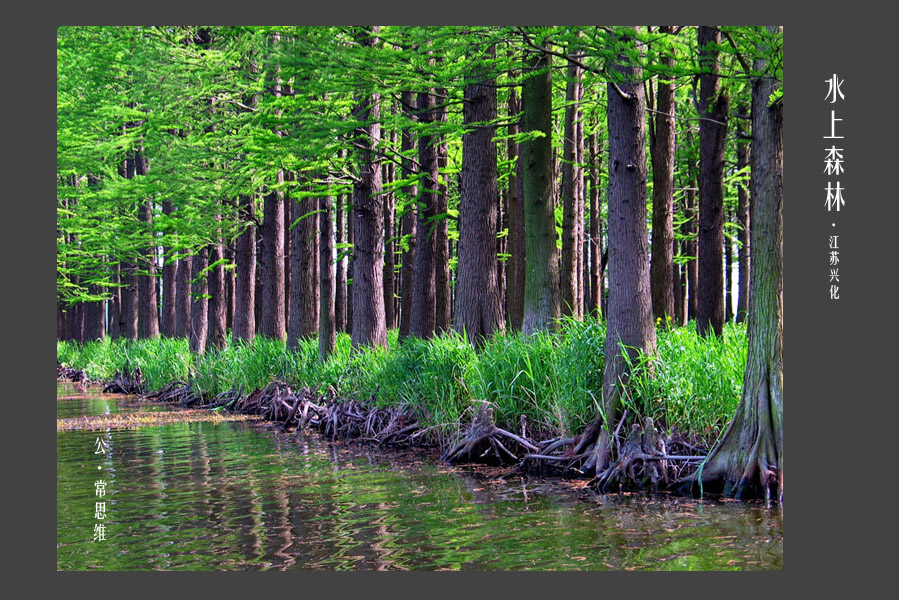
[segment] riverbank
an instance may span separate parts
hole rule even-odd
[[[391,332],[388,349],[351,349],[349,336],[339,335],[335,352],[325,362],[319,359],[316,339],[307,340],[291,351],[281,342],[259,338],[250,344],[232,343],[199,356],[190,353],[185,339],[107,340],[83,344],[57,342],[57,363],[82,371],[90,381],[119,381],[119,391],[137,392],[191,408],[225,408],[246,413],[261,414],[288,427],[312,427],[333,438],[362,437],[381,444],[408,443],[435,445],[447,456],[468,431],[486,400],[494,427],[504,433],[484,439],[487,457],[505,463],[528,454],[547,455],[547,448],[564,451],[591,424],[600,397],[605,329],[600,322],[566,321],[558,333],[544,333],[525,338],[518,334],[498,335],[477,352],[460,336],[450,332],[429,340],[408,339],[398,344],[396,332]],[[658,357],[635,364],[630,396],[623,401],[630,422],[643,426],[652,422],[662,438],[682,444],[676,452],[710,447],[722,432],[739,401],[746,356],[746,330],[742,325],[728,325],[721,339],[704,339],[691,327],[658,329]]]

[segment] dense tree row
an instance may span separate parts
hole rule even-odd
[[[597,417],[607,435],[627,373],[620,343],[631,353],[654,350],[656,322],[675,327],[695,318],[701,332],[720,334],[725,319],[744,319],[753,296],[755,219],[758,174],[774,167],[758,165],[756,154],[780,133],[760,113],[781,104],[782,32],[758,27],[590,27],[65,27],[58,30],[57,272],[58,338],[81,340],[110,337],[183,336],[195,351],[260,335],[288,342],[318,334],[323,358],[333,349],[336,331],[350,332],[354,345],[386,345],[388,328],[423,339],[452,328],[467,334],[473,345],[499,331],[552,329],[561,316],[599,315],[608,320],[604,405]],[[771,82],[769,98],[760,99],[759,82]],[[607,464],[609,457],[597,451],[596,465]],[[739,288],[735,312],[729,290]]]

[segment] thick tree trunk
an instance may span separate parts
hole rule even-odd
[[[352,343],[353,347],[366,346],[387,346],[387,334],[384,310],[383,270],[383,207],[381,169],[373,151],[380,142],[381,128],[379,120],[380,93],[370,93],[361,97],[354,114],[362,123],[357,132],[362,147],[360,151],[360,171],[358,180],[354,186],[354,219],[353,314]],[[377,41],[378,26],[358,32],[357,40],[365,46],[374,47]]]
[[[472,344],[479,345],[496,331],[504,328],[502,299],[499,289],[497,266],[497,244],[496,229],[499,204],[496,173],[497,155],[494,126],[476,125],[495,120],[497,116],[496,90],[493,79],[485,79],[478,83],[466,85],[464,92],[463,126],[470,127],[463,136],[460,213],[455,322],[454,327],[457,332],[466,334]],[[495,57],[495,48],[491,47],[487,56]],[[483,69],[476,71],[475,77],[484,76]]]
[[[553,158],[551,145],[552,133],[551,121],[552,95],[550,57],[547,53],[530,51],[525,60],[525,72],[528,77],[524,82],[522,95],[524,132],[539,131],[544,136],[522,143],[524,207],[526,242],[526,268],[524,309],[522,330],[526,335],[545,329],[554,329],[561,313],[560,304],[558,252],[556,244],[553,192]]]
[[[345,249],[337,249],[335,284],[335,327],[338,332],[345,332],[347,320],[347,259],[344,255]],[[336,197],[336,247],[346,243],[346,196],[341,194]]]
[[[766,75],[753,79],[752,114],[753,121],[751,242],[753,250],[748,335],[748,355],[741,402],[725,434],[709,455],[696,475],[686,481],[694,492],[720,492],[737,498],[760,497],[770,500],[783,497],[783,193],[782,99],[769,106],[769,98],[779,85],[777,81]],[[755,71],[764,72],[765,63],[756,60]]]
[[[416,231],[416,251],[415,256],[412,307],[409,334],[421,338],[429,338],[433,336],[436,324],[436,275],[435,262],[436,240],[436,224],[434,219],[437,213],[438,175],[438,139],[430,135],[422,135],[419,139],[419,162],[421,171],[420,176],[417,226]],[[419,120],[427,124],[434,122],[434,95],[420,92],[418,98]]]
[[[293,211],[291,221],[294,225],[291,231],[291,244],[292,248],[290,305],[287,341],[289,347],[296,348],[300,340],[314,336],[319,327],[319,291],[317,278],[319,257],[319,233],[318,198],[306,197],[301,200],[292,202]]]
[[[208,327],[208,283],[207,274],[197,277],[208,265],[208,248],[203,248],[194,255],[192,265],[192,270],[194,274],[194,278],[191,288],[191,316],[189,342],[190,351],[201,354],[206,350]]]
[[[506,296],[509,330],[520,331],[523,323],[525,278],[526,263],[524,209],[523,198],[522,161],[519,155],[519,143],[511,137],[507,143],[508,156],[514,167],[510,173],[507,194],[507,210],[508,232],[507,251],[509,255],[506,268]],[[518,135],[520,128],[521,104],[514,87],[510,93],[508,103],[508,112],[510,119],[508,130],[509,136]]]
[[[620,399],[629,379],[629,368],[622,351],[634,360],[639,352],[655,354],[656,338],[652,315],[649,275],[649,252],[646,231],[646,176],[644,92],[640,67],[627,65],[626,58],[620,57],[621,63],[613,67],[624,77],[619,89],[608,85],[609,175],[609,225],[608,240],[609,262],[609,298],[603,381],[603,411],[605,423],[596,446],[595,469],[597,473],[609,467],[611,435],[619,417]],[[622,42],[633,44],[631,37],[622,36]]]
[[[728,112],[728,98],[721,90],[719,75],[718,46],[722,38],[717,27],[700,26],[698,33],[701,69],[699,98],[700,128],[700,148],[698,266],[699,287],[697,328],[701,335],[715,334],[721,336],[724,317],[723,247],[724,243],[723,226],[724,222],[723,203],[723,171]]]
[[[251,219],[254,208],[254,199],[247,196],[239,199],[242,219],[247,223],[237,240],[236,255],[236,268],[234,322],[233,332],[235,340],[252,341],[256,334],[255,307],[256,260],[256,227]]]
[[[402,235],[407,242],[407,246],[402,255],[401,280],[401,297],[399,329],[399,339],[403,339],[410,334],[410,328],[413,296],[414,266],[416,250],[417,229],[415,203],[407,203],[401,218]],[[402,177],[406,180],[410,179],[414,173],[413,162],[409,157],[416,150],[415,141],[410,128],[403,128],[401,140],[401,151],[404,157],[402,161]],[[402,101],[406,117],[410,121],[415,122],[417,118],[414,113],[415,105],[415,95],[411,92],[403,92]],[[405,198],[416,198],[418,194],[418,187],[415,183],[404,188]]]
[[[148,200],[141,204],[139,215],[139,220],[146,226],[148,247],[142,251],[143,264],[146,274],[139,277],[138,287],[139,321],[139,338],[154,338],[159,336],[159,324],[158,305],[156,285],[156,247],[153,242],[152,231],[152,202]],[[149,166],[141,145],[135,156],[135,176],[146,176]]]
[[[673,317],[675,310],[673,279],[673,197],[674,175],[675,123],[675,109],[674,82],[664,75],[660,75],[657,84],[657,106],[651,152],[653,176],[652,243],[652,253],[650,275],[653,311],[654,317],[665,323],[668,317]],[[670,69],[674,68],[674,60],[670,55],[660,59],[663,66]],[[663,34],[671,34],[672,27],[661,26],[659,31]]]
[[[84,315],[84,337],[86,341],[93,341],[105,339],[106,330],[105,323],[105,310],[104,301],[85,302]],[[97,285],[91,284],[88,288],[89,293],[99,295],[102,289]]]
[[[319,357],[324,360],[333,352],[336,345],[335,306],[335,250],[333,214],[333,202],[331,196],[324,196],[321,200],[319,217],[321,238],[320,245],[320,298],[319,321]]]

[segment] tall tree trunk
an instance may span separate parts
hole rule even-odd
[[[190,351],[201,354],[206,350],[208,327],[208,279],[206,274],[198,276],[208,265],[208,248],[202,248],[193,256],[192,269],[194,277],[191,287],[191,316],[189,342]]]
[[[282,188],[277,191],[268,193],[265,198],[264,207],[262,269],[262,298],[259,325],[259,335],[274,339],[286,339],[285,278],[285,200]],[[279,76],[274,83],[274,94],[276,98],[282,96],[281,80]],[[285,181],[285,172],[281,169],[277,174],[277,183],[280,187]],[[275,46],[279,43],[281,37],[277,33],[273,35]],[[280,118],[280,110],[275,110],[275,116]],[[280,138],[283,134],[278,130],[277,134]],[[279,72],[279,66],[274,69]]]
[[[661,73],[657,83],[657,110],[655,114],[651,153],[653,175],[652,250],[650,273],[653,315],[664,323],[668,317],[673,317],[675,310],[673,279],[673,206],[675,127],[675,94],[673,78]],[[665,55],[660,62],[666,69],[674,69],[674,59],[669,55]],[[661,34],[671,34],[673,28],[663,25],[659,30]]]
[[[387,346],[387,335],[384,309],[383,270],[383,206],[381,172],[380,165],[375,156],[375,149],[379,144],[381,133],[379,118],[380,93],[367,93],[361,97],[355,111],[355,117],[363,123],[357,131],[362,147],[360,151],[360,171],[358,180],[354,186],[354,209],[356,213],[353,225],[355,238],[353,276],[353,328],[351,337],[353,346]],[[356,41],[365,46],[372,47],[376,46],[379,27],[375,26],[358,32]]]
[[[121,290],[122,301],[121,322],[122,335],[128,339],[137,339],[138,335],[138,278],[136,272],[137,268],[134,263],[123,263],[121,273],[123,281],[125,285]]]
[[[320,211],[318,218],[320,222],[320,297],[319,320],[319,357],[324,360],[333,352],[336,345],[335,306],[335,250],[333,214],[333,202],[331,196],[326,195],[321,198]]]
[[[291,220],[294,225],[291,231],[291,242],[293,253],[291,264],[291,272],[290,314],[287,339],[289,347],[296,348],[300,340],[314,336],[319,327],[319,291],[317,278],[319,257],[319,217],[317,212],[319,199],[305,196],[302,200],[291,202],[293,209]]]
[[[701,335],[715,334],[721,336],[724,313],[722,254],[724,242],[723,227],[723,171],[728,112],[728,98],[721,90],[719,76],[718,45],[722,39],[717,27],[699,26],[698,41],[700,52],[700,91],[698,100],[700,117],[700,148],[698,266],[699,287],[697,328]]]
[[[401,294],[399,333],[399,339],[403,339],[409,335],[410,329],[413,294],[414,268],[417,232],[415,203],[407,203],[401,216],[402,235],[407,242],[407,246],[402,255],[401,280],[402,289]],[[412,159],[407,157],[416,150],[415,140],[409,127],[405,127],[402,132],[401,143],[401,151],[404,157],[402,161],[402,179],[409,180],[414,172]],[[415,105],[415,95],[411,92],[403,92],[402,101],[406,118],[413,123],[417,118],[414,113]],[[413,184],[403,188],[406,199],[418,197],[418,184]]]
[[[395,209],[396,195],[392,191],[384,195],[384,252],[383,283],[386,325],[389,330],[397,327],[396,320],[395,269]],[[391,161],[384,164],[383,173],[383,189],[393,189],[392,185],[395,180],[395,163]],[[391,147],[396,147],[396,130],[391,132]]]
[[[190,290],[192,275],[192,257],[186,257],[177,259],[178,266],[176,272],[175,312],[174,333],[175,337],[189,337],[190,333],[190,323],[191,303]]]
[[[210,296],[208,303],[208,329],[207,342],[209,346],[216,348],[223,348],[227,340],[225,275],[224,266],[220,263],[208,272],[208,292]],[[216,241],[209,249],[211,264],[224,260],[224,249],[220,239],[217,234]]]
[[[589,171],[590,189],[590,276],[590,294],[588,305],[590,313],[599,318],[603,311],[602,301],[603,279],[600,194],[601,143],[595,130],[589,139],[590,155],[590,167]]]
[[[763,497],[768,500],[783,496],[783,193],[782,99],[770,104],[769,98],[780,84],[765,72],[765,62],[757,60],[753,70],[764,75],[753,79],[752,102],[752,185],[751,244],[753,249],[748,334],[748,354],[741,401],[724,435],[709,454],[697,476],[688,480],[694,491],[723,491],[724,495],[738,497]]]
[[[105,310],[104,301],[97,301],[84,303],[84,335],[85,341],[105,340],[106,327],[105,329]],[[101,290],[100,286],[92,284],[87,287],[90,294],[100,295]]]
[[[525,58],[525,73],[528,77],[522,85],[523,132],[542,132],[542,136],[522,143],[524,207],[526,242],[526,268],[524,309],[522,331],[528,335],[540,330],[554,328],[561,313],[560,302],[558,254],[556,243],[553,192],[553,169],[551,113],[552,107],[551,62],[549,54],[538,51],[528,53]]]
[[[525,270],[526,266],[525,233],[523,194],[522,161],[519,155],[519,143],[512,137],[520,132],[521,104],[515,88],[511,89],[508,102],[508,112],[510,119],[508,129],[509,139],[507,143],[508,156],[513,165],[509,178],[507,194],[507,209],[508,231],[507,251],[509,255],[506,271],[506,288],[507,310],[510,330],[520,331],[522,327],[524,311]]]
[[[162,297],[162,307],[160,323],[160,335],[171,338],[175,336],[175,322],[177,290],[176,284],[178,263],[170,257],[171,247],[163,247],[163,262],[162,284],[163,288]],[[169,216],[174,212],[174,208],[170,200],[163,200],[162,209],[164,215]]]
[[[583,243],[583,211],[581,210],[578,163],[579,159],[580,129],[577,120],[582,71],[577,65],[569,62],[567,70],[566,101],[563,148],[562,183],[563,225],[562,238],[561,289],[562,304],[561,309],[563,315],[572,316],[579,319],[582,315],[579,300],[582,296],[580,272],[581,254]]]
[[[111,295],[108,304],[108,332],[111,339],[117,339],[122,336],[121,329],[121,288],[115,285],[109,291]],[[120,284],[120,279],[121,265],[117,261],[112,267],[111,282],[114,284]]]
[[[739,228],[738,238],[739,242],[738,251],[738,294],[736,318],[737,323],[744,322],[748,314],[750,263],[750,203],[748,190],[741,184],[738,189],[737,221]],[[749,163],[749,149],[745,139],[741,124],[738,130],[737,154],[738,170],[747,167]],[[746,112],[744,107],[740,112]]]
[[[622,83],[617,86],[608,85],[609,172],[609,223],[608,240],[609,262],[609,298],[603,381],[603,413],[605,421],[599,440],[596,445],[595,470],[599,472],[609,467],[611,435],[618,421],[621,396],[629,382],[629,368],[623,352],[633,360],[641,352],[655,354],[656,336],[653,321],[649,277],[649,251],[646,230],[646,174],[644,92],[641,69],[628,63],[623,54],[614,69],[622,75]],[[633,45],[631,35],[623,34],[621,43]]]
[[[438,184],[438,191],[436,197],[436,214],[440,216],[434,225],[433,232],[435,236],[434,253],[435,285],[435,332],[443,332],[449,330],[452,322],[451,309],[452,305],[449,263],[450,259],[450,252],[448,234],[448,221],[446,217],[448,210],[448,188],[445,181]],[[447,121],[447,91],[441,88],[436,90],[437,94],[436,121],[445,125]],[[438,173],[445,173],[448,161],[448,148],[445,139],[441,139],[438,148]]]
[[[412,306],[410,325],[410,335],[422,338],[429,338],[433,336],[436,323],[436,271],[435,266],[436,234],[436,224],[434,219],[437,213],[438,175],[438,138],[424,134],[419,139],[420,183],[418,187],[419,194]],[[419,120],[426,124],[434,122],[434,95],[426,93],[419,93],[418,98]]]
[[[245,195],[239,201],[242,220],[247,224],[237,239],[236,258],[236,268],[234,322],[233,332],[235,340],[240,339],[248,342],[252,341],[256,333],[255,307],[256,265],[256,227],[252,219],[254,208],[254,198]]]
[[[464,92],[463,126],[470,128],[463,136],[459,233],[455,322],[455,331],[466,334],[473,345],[479,345],[494,332],[504,328],[503,309],[498,280],[496,225],[499,205],[496,174],[497,152],[494,140],[495,127],[480,125],[497,119],[497,105],[495,81],[487,76],[481,66],[475,70],[474,77],[479,83],[466,85]],[[488,58],[495,58],[495,46],[487,51]]]
[[[152,203],[149,199],[141,204],[139,219],[146,226],[148,247],[142,251],[143,264],[146,274],[139,277],[138,285],[139,325],[138,335],[142,338],[154,338],[159,336],[159,323],[156,287],[156,247],[153,241],[152,232]],[[141,147],[136,153],[135,162],[135,175],[144,176],[148,171],[148,163]]]
[[[347,210],[347,242],[350,252],[347,257],[346,316],[346,332],[352,335],[353,321],[353,290],[355,238],[355,228],[354,223],[357,216],[355,208],[353,204],[354,200],[354,193],[345,198],[347,198],[349,206]]]
[[[347,320],[347,259],[344,255],[346,250],[337,249],[335,284],[335,327],[338,332],[345,332]],[[346,196],[342,194],[336,197],[336,247],[347,242],[346,235]]]

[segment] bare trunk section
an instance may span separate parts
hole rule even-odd
[[[395,210],[396,196],[394,192],[384,194],[384,246],[383,288],[384,292],[386,325],[389,330],[397,327],[396,320],[395,265],[395,240],[396,236],[395,229]],[[383,188],[393,190],[392,185],[395,180],[395,163],[391,161],[385,164],[383,170]],[[391,131],[391,148],[396,146],[396,131]]]
[[[582,292],[581,268],[583,240],[583,216],[579,171],[578,165],[581,145],[580,127],[577,120],[582,73],[582,69],[570,62],[567,71],[566,101],[562,166],[562,188],[563,220],[561,268],[561,310],[563,315],[581,318]]]
[[[252,218],[254,210],[254,201],[252,197],[246,196],[239,199],[241,218],[246,224],[236,243],[236,269],[234,319],[233,335],[236,340],[252,341],[256,333],[255,308],[256,260],[256,227]]]
[[[507,212],[508,230],[507,251],[509,255],[506,268],[506,293],[509,328],[514,331],[520,331],[522,327],[524,310],[525,268],[525,231],[523,194],[522,161],[519,157],[519,143],[510,137],[507,143],[508,156],[513,165],[509,178],[507,194]],[[518,135],[520,128],[521,104],[514,87],[509,94],[508,111],[511,121],[507,131],[510,136]]]
[[[287,341],[289,347],[296,348],[300,340],[314,336],[319,327],[319,290],[318,286],[319,234],[318,198],[305,197],[300,201],[291,202],[293,209],[292,217],[291,244],[292,248],[290,305]]]
[[[415,204],[409,203],[405,208],[401,219],[402,235],[407,244],[402,256],[401,279],[401,299],[399,329],[399,339],[403,339],[410,334],[410,328],[413,296],[414,264],[416,252],[416,243],[417,233]],[[414,173],[413,162],[409,157],[416,150],[415,141],[410,128],[403,128],[401,140],[401,151],[404,157],[402,161],[402,179],[410,179]],[[414,113],[415,104],[415,95],[411,92],[403,92],[402,101],[406,117],[410,121],[415,122],[417,118]],[[406,198],[416,198],[418,194],[418,187],[415,183],[403,188]]]
[[[194,277],[191,287],[191,316],[189,342],[190,351],[201,354],[206,350],[208,327],[208,280],[206,274],[198,275],[205,270],[208,265],[208,248],[203,248],[194,255],[192,265]]]
[[[160,323],[160,332],[163,337],[175,337],[175,319],[177,304],[177,272],[178,262],[170,259],[171,247],[164,247],[163,251],[162,296],[162,307]],[[169,216],[174,212],[174,208],[170,200],[164,200],[162,204],[162,211],[164,215]]]
[[[226,319],[227,315],[226,300],[225,277],[224,265],[220,262],[224,260],[224,248],[219,238],[210,248],[210,264],[219,263],[208,272],[208,292],[210,296],[208,304],[208,329],[207,342],[211,347],[222,348],[226,345],[227,329]]]
[[[721,40],[721,33],[716,27],[700,26],[698,33],[701,69],[699,98],[700,128],[700,149],[698,266],[699,288],[697,326],[699,333],[721,335],[724,317],[723,247],[724,243],[723,226],[724,222],[723,201],[723,171],[728,112],[728,98],[721,90],[719,75],[718,46]]]
[[[146,226],[147,240],[148,247],[142,251],[142,265],[145,275],[139,276],[138,287],[138,303],[139,307],[138,334],[139,338],[154,338],[159,336],[159,322],[156,283],[156,247],[153,242],[152,231],[152,204],[151,200],[145,200],[139,210],[139,220]],[[147,174],[149,166],[141,145],[135,156],[135,175],[142,176]]]
[[[590,214],[589,257],[590,268],[589,281],[590,294],[587,305],[590,313],[598,318],[602,315],[603,308],[602,303],[603,277],[600,195],[601,143],[595,131],[589,138],[590,158],[589,178],[590,184]]]
[[[549,54],[537,51],[526,54],[524,71],[529,77],[523,82],[523,132],[540,131],[544,136],[522,143],[524,207],[526,242],[526,268],[524,309],[522,330],[526,335],[545,329],[554,329],[561,313],[560,301],[558,253],[556,243],[553,192],[553,169],[551,113],[552,104],[551,63]]]
[[[451,309],[452,305],[450,284],[450,271],[449,267],[450,253],[448,234],[448,221],[446,217],[448,209],[448,187],[444,179],[443,183],[438,183],[438,192],[436,196],[436,212],[439,216],[433,227],[433,232],[435,236],[434,257],[435,279],[435,331],[439,333],[450,329],[452,321]],[[447,94],[445,89],[437,89],[436,121],[443,124],[447,123],[447,110],[446,106]],[[448,149],[445,139],[438,144],[438,173],[442,173],[446,170],[448,158]]]
[[[387,346],[387,334],[384,310],[383,269],[383,200],[380,162],[376,159],[374,150],[379,145],[381,134],[379,115],[380,93],[367,93],[360,98],[355,110],[355,116],[363,124],[356,130],[362,147],[360,151],[360,171],[358,180],[354,186],[354,215],[353,318],[352,343],[353,347],[366,346]],[[374,47],[377,42],[378,26],[357,32],[357,41],[364,46]]]
[[[653,354],[657,345],[652,315],[649,275],[649,251],[646,230],[646,174],[644,89],[641,68],[627,64],[625,56],[619,56],[621,63],[612,67],[624,77],[618,88],[608,85],[609,175],[609,298],[603,381],[603,409],[604,425],[596,446],[594,469],[598,473],[609,467],[611,451],[611,436],[619,417],[620,399],[629,381],[629,369],[623,351],[633,360],[641,351]],[[633,39],[627,34],[622,34],[622,43],[633,44]]]
[[[419,162],[421,171],[420,176],[415,256],[412,307],[410,325],[410,335],[422,338],[429,338],[433,336],[436,324],[436,280],[435,257],[436,246],[435,217],[437,213],[438,175],[438,139],[430,135],[422,135],[419,139]],[[420,92],[418,98],[419,120],[426,124],[434,121],[434,95]]]
[[[323,361],[333,352],[336,345],[335,292],[335,235],[333,217],[333,202],[331,196],[325,196],[321,198],[319,218],[320,242],[320,297],[319,320],[319,356]]]
[[[659,75],[657,86],[657,104],[654,122],[651,153],[653,177],[652,242],[652,254],[650,272],[653,314],[664,323],[675,314],[674,287],[673,243],[674,239],[673,226],[674,153],[675,149],[675,101],[673,80],[666,80],[667,75]],[[660,61],[665,68],[674,69],[674,59],[670,56],[665,56]],[[670,34],[673,28],[663,25],[659,30],[661,34]]]
[[[463,144],[460,211],[455,322],[454,327],[457,332],[466,334],[473,345],[481,345],[485,339],[504,327],[503,310],[498,278],[496,230],[499,206],[496,169],[497,155],[494,126],[484,126],[479,124],[495,120],[497,116],[496,90],[493,79],[484,79],[480,83],[467,85],[464,90],[463,125],[468,128],[462,139]],[[484,69],[475,72],[475,77],[485,76]],[[495,48],[491,47],[487,54],[491,57],[495,56]]]

